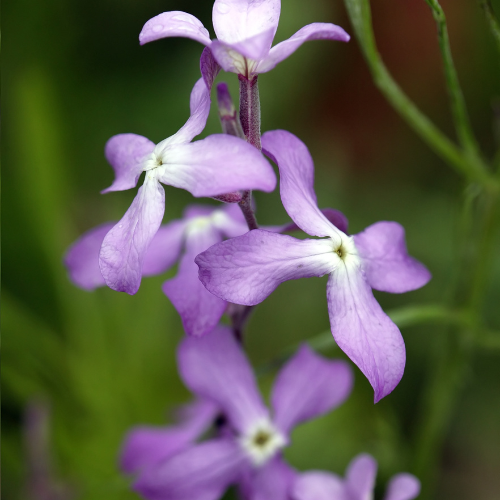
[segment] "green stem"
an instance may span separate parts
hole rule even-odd
[[[374,80],[375,84],[394,108],[423,140],[449,165],[459,173],[490,188],[500,189],[498,181],[490,177],[486,169],[482,168],[477,162],[471,162],[454,143],[439,130],[416,106],[401,89],[392,77],[383,62],[376,46],[371,20],[369,0],[344,0],[352,25]]]
[[[490,0],[479,0],[479,2],[485,13],[485,14],[489,28],[496,43],[495,44],[500,56],[500,24],[494,13]]]
[[[482,236],[477,247],[476,257],[474,261],[473,277],[469,288],[470,294],[468,304],[471,314],[477,316],[476,321],[480,323],[481,309],[484,298],[491,273],[491,262],[494,251],[494,244],[498,229],[499,221],[498,215],[499,203],[499,195],[486,194],[483,198],[483,209],[479,220],[482,225],[481,232]]]
[[[432,351],[434,355],[434,368],[429,380],[427,388],[423,391],[424,398],[421,407],[421,416],[419,426],[416,433],[413,471],[420,479],[422,483],[421,499],[430,498],[437,476],[441,459],[441,451],[448,434],[449,424],[452,418],[475,348],[494,349],[500,348],[500,336],[484,328],[481,312],[484,295],[487,289],[489,273],[494,246],[496,228],[498,223],[496,212],[498,205],[498,196],[483,192],[477,201],[484,203],[475,218],[476,224],[468,224],[468,233],[464,239],[463,245],[470,239],[478,238],[478,244],[473,248],[472,256],[469,251],[463,253],[460,268],[464,270],[473,265],[472,270],[465,283],[461,281],[456,285],[468,291],[462,316],[463,322],[460,327],[448,331],[439,339],[437,348]],[[457,292],[455,300],[462,301],[463,297]],[[464,210],[469,211],[470,207],[465,205]]]
[[[467,316],[463,311],[454,311],[438,305],[415,305],[394,309],[387,312],[388,316],[401,328],[403,328],[425,323],[440,323],[456,325],[468,325],[469,323]],[[330,330],[328,330],[306,340],[310,347],[319,352],[328,350],[337,347]],[[262,374],[277,368],[291,357],[303,342],[288,347],[281,352],[278,356],[260,366],[259,371]]]
[[[420,479],[422,486],[421,499],[431,498],[440,468],[441,456],[441,451],[448,434],[449,423],[453,415],[457,399],[462,387],[465,374],[469,359],[469,353],[466,344],[461,341],[461,330],[454,329],[446,332],[439,340],[438,345],[434,344],[431,351],[434,359],[434,371],[431,375],[428,386],[424,391],[424,397],[420,407],[420,422],[416,434],[412,472]]]
[[[477,169],[485,168],[480,159],[478,146],[470,122],[463,93],[459,83],[458,77],[452,56],[446,20],[444,12],[438,0],[425,0],[430,7],[437,25],[439,44],[443,61],[446,82],[449,95],[452,114],[458,138],[462,146],[472,162],[477,162]]]
[[[500,350],[500,332],[486,330],[481,333],[477,338],[477,342],[479,347],[483,348],[489,351],[496,350]]]

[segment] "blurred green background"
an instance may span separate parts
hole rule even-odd
[[[37,462],[50,456],[52,470],[46,472],[61,486],[59,498],[104,499],[136,498],[117,469],[117,458],[124,433],[138,423],[160,424],[168,421],[168,409],[190,398],[176,373],[175,348],[183,333],[178,315],[160,289],[162,281],[176,272],[145,280],[134,298],[104,288],[89,294],[70,285],[61,261],[65,250],[84,230],[122,216],[136,192],[98,193],[112,182],[112,171],[103,157],[104,142],[112,135],[128,131],[144,135],[157,142],[175,133],[188,117],[188,96],[199,75],[200,44],[186,39],[165,39],[140,48],[137,37],[145,21],[163,11],[183,10],[197,16],[211,32],[211,0],[45,0],[11,0],[4,3],[4,32],[3,113],[8,125],[3,131],[4,178],[3,201],[3,393],[2,397],[3,489],[5,499],[31,499]],[[462,271],[457,265],[456,247],[463,183],[412,133],[376,91],[354,39],[348,44],[321,42],[308,43],[270,73],[260,76],[263,131],[284,128],[296,134],[308,145],[316,163],[316,187],[320,206],[340,209],[348,216],[353,234],[379,220],[395,220],[406,226],[408,250],[430,268],[434,279],[424,289],[403,295],[376,294],[384,309],[443,300]],[[335,413],[298,428],[286,456],[297,469],[324,468],[341,474],[352,457],[363,450],[372,453],[380,463],[379,485],[396,472],[410,469],[427,383],[439,361],[439,345],[445,326],[431,324],[401,329],[408,349],[405,377],[391,396],[374,406],[371,387],[357,369],[354,395]],[[451,422],[447,429],[434,499],[497,500],[500,489],[500,367],[498,350],[474,354]],[[372,4],[376,36],[385,62],[406,91],[436,123],[453,136],[437,44],[435,24],[424,0],[375,0]],[[500,65],[481,11],[476,2],[441,1],[448,16],[452,47],[474,127],[485,152],[491,156],[495,148],[494,110],[500,107]],[[247,330],[247,349],[256,366],[274,358],[290,345],[329,330],[324,278],[285,283],[255,311]],[[341,0],[283,0],[281,20],[275,41],[282,41],[305,24],[316,21],[333,22],[352,32]],[[287,218],[277,193],[255,193],[260,224],[282,224]],[[491,270],[485,313],[491,328],[499,330],[500,261]],[[177,217],[193,199],[188,193],[166,187],[166,220]],[[202,137],[220,131],[214,108]],[[238,84],[234,74],[223,74],[217,79],[227,81],[236,97]],[[263,389],[269,388],[274,373],[261,377]],[[41,425],[40,433],[33,430],[33,419]],[[327,355],[344,356],[334,348]],[[492,4],[500,13],[500,1]]]

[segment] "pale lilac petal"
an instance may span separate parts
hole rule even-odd
[[[261,230],[253,230],[243,235],[215,245],[199,255],[195,260],[200,269],[199,274],[200,279],[210,292],[227,301],[245,305],[254,305],[263,301],[278,285],[287,280],[324,275],[332,271],[335,265],[335,260],[331,240],[299,240],[292,237]]]
[[[99,255],[103,241],[107,233],[115,226],[116,222],[103,224],[87,232],[70,247],[64,259],[71,280],[79,287],[89,291],[106,284],[102,275],[99,265]],[[179,256],[182,244],[185,225],[184,221],[173,221],[158,230],[145,254],[142,272],[142,276],[151,276],[159,274],[165,271],[175,263]]]
[[[180,374],[187,387],[200,396],[210,399],[220,406],[232,426],[243,434],[257,422],[268,417],[268,412],[263,403],[258,389],[252,369],[244,353],[228,327],[218,326],[210,334],[200,338],[188,337],[183,340],[178,351],[178,361]]]
[[[420,481],[413,475],[406,473],[401,473],[392,478],[389,483],[384,500],[412,500],[418,496],[421,488]]]
[[[312,419],[332,410],[344,402],[352,390],[353,380],[352,371],[346,362],[339,360],[329,360],[314,353],[307,345],[303,345],[298,351],[286,364],[278,375],[273,388],[271,398],[274,415],[273,421],[280,430],[287,434],[299,423]]]
[[[143,426],[134,428],[126,437],[122,452],[120,459],[120,466],[122,471],[128,474],[136,473],[147,467],[151,467],[175,455],[187,447],[192,441],[191,436],[183,428],[169,427],[155,427]]]
[[[135,473],[146,467],[151,467],[175,455],[197,439],[214,421],[219,410],[213,403],[206,400],[199,400],[185,406],[181,411],[182,417],[177,425],[166,427],[155,427],[145,426],[132,429],[125,439],[120,458],[120,465],[122,470],[127,473]]]
[[[336,227],[344,233],[348,234],[348,221],[345,215],[341,212],[335,209],[326,208],[320,210],[330,222]],[[269,231],[283,233],[288,232],[292,232],[296,231],[301,230],[294,222],[278,226],[265,226],[264,229]]]
[[[142,273],[143,261],[148,248],[159,228],[164,214],[164,190],[154,177],[147,174],[143,185],[139,190],[133,202],[121,220],[109,231],[104,239],[100,252],[99,261],[100,268],[107,285],[114,290],[127,292],[132,295],[136,293],[140,285]]]
[[[142,272],[143,276],[151,276],[163,273],[176,263],[179,257],[181,252],[184,237],[184,233],[186,226],[186,222],[178,220],[169,223],[160,227],[158,231],[153,238],[146,252],[144,259]]]
[[[172,279],[165,282],[162,288],[165,295],[169,298],[181,317],[184,329],[188,335],[199,337],[209,333],[218,323],[227,306],[226,302],[212,294],[203,286],[198,277],[198,268],[194,261],[197,255],[222,239],[220,233],[212,225],[208,224],[197,228],[188,228],[186,239],[186,252],[181,261],[177,275]]]
[[[210,48],[216,61],[224,70],[240,74],[248,78],[252,78],[252,75],[255,74],[258,67],[258,61],[267,56],[275,33],[274,29],[270,29],[237,43],[228,43],[218,40],[214,40]]]
[[[187,449],[155,467],[146,469],[134,485],[134,489],[148,500],[218,500],[230,484],[236,481],[246,464],[246,458],[236,441],[227,439],[218,439],[205,442]]]
[[[114,136],[109,139],[105,147],[105,155],[115,172],[115,178],[111,186],[100,193],[125,190],[135,187],[140,176],[143,170],[143,161],[155,148],[155,144],[145,137],[134,134],[128,133]]]
[[[198,135],[204,130],[209,113],[211,104],[210,95],[210,89],[208,89],[203,78],[200,78],[196,83],[191,93],[190,100],[190,116],[188,120],[182,128],[177,133],[161,142],[156,146],[155,153],[160,154],[168,148],[174,145],[189,143],[192,139]]]
[[[377,463],[369,454],[360,454],[352,460],[348,467],[346,472],[345,485],[349,494],[349,498],[353,500],[363,500],[367,498],[371,498],[373,495],[377,470]]]
[[[192,204],[187,206],[183,212],[183,219],[187,220],[199,217],[210,217],[216,208],[217,207],[206,205]]]
[[[251,500],[290,500],[290,491],[293,485],[296,474],[294,470],[283,460],[281,456],[277,456],[267,463],[262,467],[251,470],[244,489],[246,499]]]
[[[291,494],[291,500],[361,500],[360,498],[352,499],[348,496],[341,478],[336,475],[330,473],[319,471],[313,471],[297,475],[294,482]]]
[[[142,30],[139,36],[139,40],[141,45],[149,42],[168,37],[184,37],[193,39],[205,45],[210,45],[211,42],[209,33],[204,27],[202,23],[195,17],[182,11],[173,11],[169,12],[165,12],[154,17],[147,21]]]
[[[83,289],[89,291],[106,284],[100,270],[99,263],[99,253],[103,240],[106,235],[114,226],[116,222],[108,222],[89,230],[70,246],[64,258],[64,263],[68,271],[69,277],[74,284]]]
[[[367,378],[375,391],[375,402],[390,393],[399,382],[404,372],[405,360],[405,348],[403,339],[397,327],[383,311],[373,296],[370,288],[364,278],[358,263],[348,264],[342,263],[330,276],[327,287],[328,306],[332,333],[338,345],[360,369]]]
[[[308,150],[304,143],[291,133],[283,130],[267,132],[262,136],[262,143],[263,151],[277,163],[280,173],[280,193],[284,208],[295,223],[305,232],[314,236],[334,236],[339,232],[319,209],[317,205],[317,201],[313,186],[314,182],[314,167],[312,159]]]
[[[257,71],[259,73],[267,72],[274,68],[277,64],[287,58],[305,42],[313,40],[336,40],[345,42],[349,41],[350,37],[341,27],[328,23],[313,23],[303,27],[288,39],[278,44],[272,48],[266,58],[259,63]]]
[[[362,258],[366,278],[371,287],[378,290],[394,293],[400,293],[417,289],[425,285],[432,276],[425,266],[415,259],[408,255],[405,240],[405,232],[403,227],[395,222],[387,222],[383,221],[370,226],[360,233],[354,236],[354,241],[359,254]]]
[[[241,189],[256,189],[269,192],[275,188],[276,178],[271,166],[258,150],[243,140],[229,135],[218,134],[210,136],[194,143],[177,145],[171,148],[165,158],[165,162],[158,179],[165,184],[185,189],[197,197],[213,196]]]
[[[325,208],[320,210],[326,218],[336,227],[341,231],[346,234],[348,234],[348,219],[343,213],[338,210],[329,208]]]
[[[213,85],[214,81],[218,74],[221,68],[215,59],[209,47],[206,47],[203,51],[200,60],[200,70],[203,78],[205,82],[206,86],[210,91]]]
[[[214,213],[213,222],[214,226],[227,238],[233,238],[245,234],[248,230],[248,226],[242,212],[240,207],[234,203],[226,206],[221,210],[219,210]]]
[[[245,75],[248,73],[247,68],[247,64],[244,59],[244,56],[236,52],[233,46],[225,43],[218,40],[214,40],[211,46],[211,50],[215,59],[224,71]]]
[[[213,9],[213,24],[218,39],[226,43],[231,44],[241,42],[254,36],[267,31],[272,31],[272,36],[267,49],[268,51],[271,44],[278,25],[280,10],[280,0],[216,0]]]

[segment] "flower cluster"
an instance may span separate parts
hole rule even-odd
[[[175,35],[191,38],[205,45],[200,61],[201,76],[191,91],[189,120],[176,134],[156,144],[139,134],[120,134],[109,139],[104,152],[115,173],[115,180],[103,193],[134,188],[144,171],[144,182],[121,221],[106,223],[84,234],[66,253],[65,264],[74,283],[88,291],[103,285],[135,295],[143,277],[162,273],[179,261],[178,273],[161,287],[180,315],[187,336],[178,349],[179,373],[197,399],[179,412],[178,424],[164,429],[140,427],[130,432],[122,451],[122,469],[137,476],[134,488],[149,500],[217,500],[231,484],[236,486],[244,499],[353,500],[372,498],[377,463],[364,454],[354,459],[343,478],[324,472],[299,473],[284,461],[282,450],[291,443],[290,431],[300,423],[323,414],[343,403],[352,389],[353,377],[348,363],[321,358],[304,344],[282,369],[271,392],[271,414],[263,403],[251,367],[239,343],[250,308],[266,299],[279,284],[287,280],[328,275],[327,299],[331,330],[336,343],[359,368],[374,388],[375,403],[390,393],[399,383],[405,367],[405,345],[398,329],[373,297],[372,289],[398,294],[419,288],[431,278],[426,268],[407,253],[403,228],[396,222],[377,222],[356,235],[349,235],[346,217],[334,209],[318,209],[314,187],[314,165],[307,147],[291,133],[280,129],[260,135],[260,110],[256,77],[272,69],[306,41],[318,39],[349,41],[349,36],[338,26],[319,22],[304,27],[287,40],[271,48],[280,13],[280,0],[215,0],[212,19],[218,39],[212,41],[200,21],[185,12],[163,12],[146,23],[140,35],[141,44]],[[279,167],[281,202],[293,222],[283,226],[257,228],[251,196],[251,190],[273,191],[277,182],[274,172],[266,156]],[[219,106],[224,133],[191,142],[204,130],[211,105],[211,88],[220,69],[238,74],[241,90],[239,119],[224,84],[218,84]],[[227,203],[221,207],[189,205],[182,218],[162,225],[166,200],[162,184],[185,189],[196,197],[210,197]],[[419,494],[419,483],[412,475],[397,475],[389,485],[386,500],[409,500]],[[301,229],[313,238],[300,240],[282,233]],[[221,318],[227,312],[233,328],[221,325]]]

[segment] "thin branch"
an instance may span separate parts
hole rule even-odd
[[[471,158],[472,161],[478,161],[479,168],[483,168],[479,158],[479,150],[477,142],[474,136],[471,124],[469,118],[464,97],[453,60],[451,50],[445,14],[438,0],[425,0],[431,9],[432,13],[437,25],[439,44],[443,61],[447,89],[449,94],[451,110],[458,138],[463,148]]]
[[[402,90],[392,77],[383,62],[376,46],[371,19],[369,0],[344,0],[345,5],[356,35],[376,85],[393,107],[413,129],[447,164],[470,180],[475,181],[494,189],[500,189],[498,181],[492,178],[487,171],[462,153],[460,149],[434,125],[428,117],[421,112]]]
[[[500,57],[500,23],[496,17],[491,4],[491,0],[479,0],[480,5],[484,10],[487,21],[489,27],[495,42],[496,47]]]

